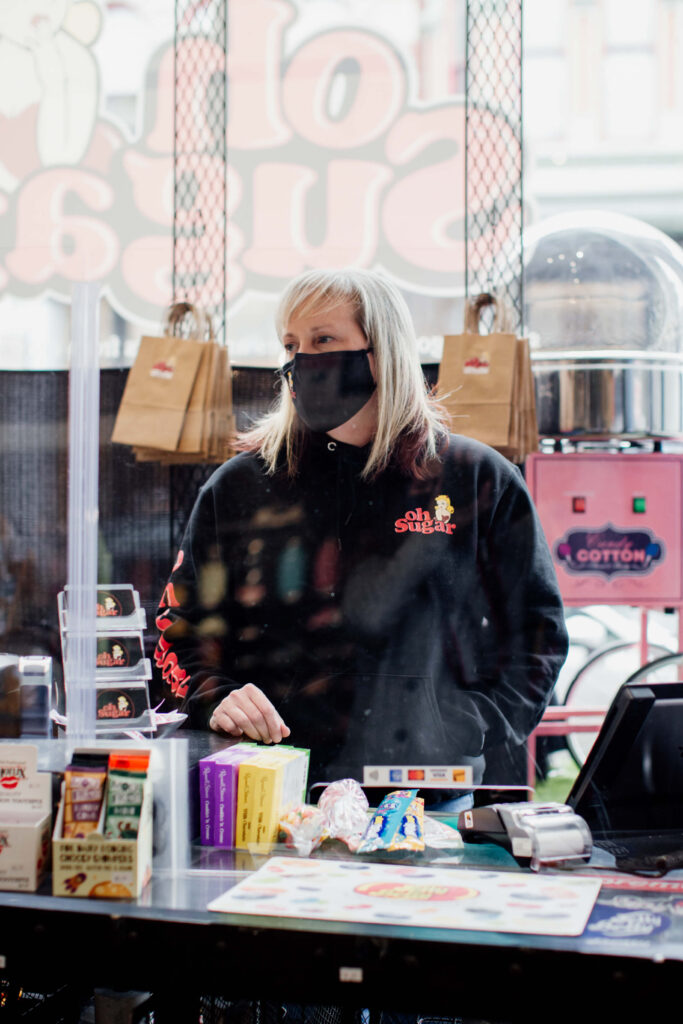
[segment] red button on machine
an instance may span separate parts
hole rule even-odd
[[[573,497],[572,502],[572,509],[574,513],[585,513],[586,509],[586,498],[582,496],[578,497]]]

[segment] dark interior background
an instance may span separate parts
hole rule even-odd
[[[2,371],[0,379],[0,650],[31,653],[27,646],[58,647],[56,596],[65,584],[67,568],[68,371]],[[210,465],[167,466],[152,462],[138,463],[130,448],[109,441],[127,377],[126,369],[101,370],[100,385],[99,508],[99,583],[133,583],[148,616],[148,639],[154,642],[153,617],[198,489],[215,467]],[[233,371],[233,400],[239,429],[268,408],[275,396],[273,370],[237,367]],[[425,366],[428,382],[435,383],[438,366]]]

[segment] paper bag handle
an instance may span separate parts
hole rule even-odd
[[[214,333],[211,318],[199,307],[186,301],[181,301],[172,304],[167,313],[164,328],[164,334],[172,336],[176,336],[179,326],[188,315],[193,317],[196,329],[196,336],[198,340],[214,341]]]
[[[466,301],[465,310],[465,332],[480,334],[480,320],[482,311],[489,306],[494,306],[495,310],[492,328],[493,332],[508,333],[515,333],[511,308],[494,293],[482,293]]]

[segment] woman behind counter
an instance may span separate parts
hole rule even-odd
[[[426,389],[410,315],[400,292],[379,273],[353,270],[307,272],[291,282],[281,298],[275,323],[286,354],[276,406],[240,438],[243,451],[219,468],[201,489],[158,613],[160,638],[155,657],[168,704],[188,713],[190,726],[276,743],[282,740],[311,749],[310,782],[362,776],[363,765],[470,764],[475,783],[481,781],[488,748],[521,745],[540,719],[568,649],[562,606],[548,548],[520,471],[491,448],[465,437],[449,435],[439,408]]]

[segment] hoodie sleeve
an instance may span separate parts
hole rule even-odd
[[[473,657],[466,658],[463,690],[472,715],[478,719],[487,747],[500,744],[516,746],[524,742],[540,720],[567,654],[568,644],[562,602],[550,552],[532,500],[519,471],[514,468],[486,519],[481,520],[477,557],[477,570],[483,602],[474,605],[480,621],[471,625],[481,637]]]
[[[165,708],[173,707],[188,714],[188,724],[196,728],[207,728],[213,710],[227,694],[239,685],[224,675],[222,668],[223,640],[228,627],[224,615],[227,586],[227,570],[220,558],[213,489],[209,483],[201,490],[193,510],[174,566],[162,596],[156,619],[159,637],[154,656],[157,682],[160,686]]]

